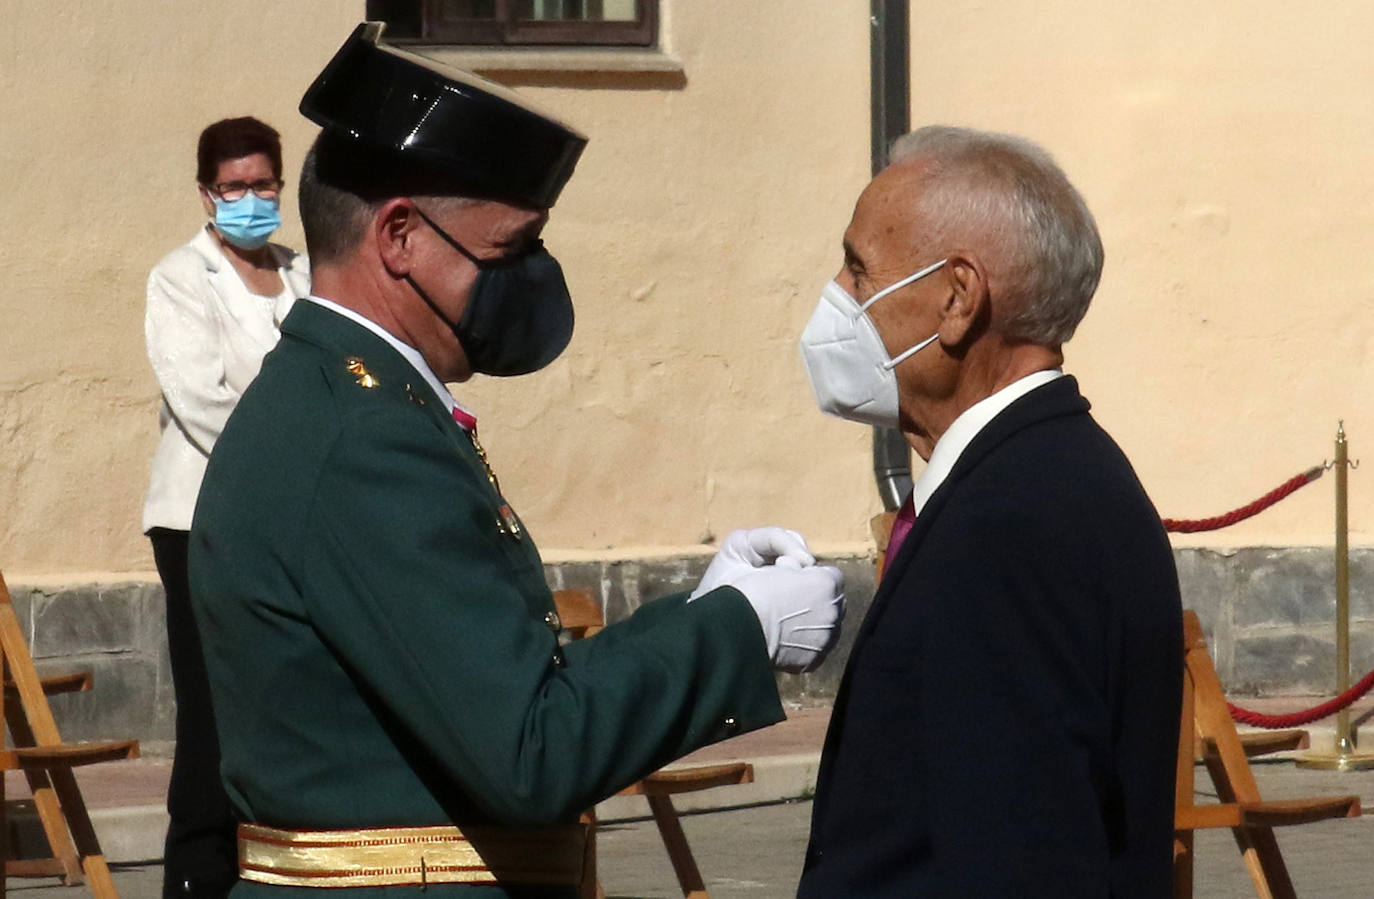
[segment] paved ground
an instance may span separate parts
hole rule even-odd
[[[1290,761],[1255,765],[1262,795],[1273,799],[1349,793],[1361,793],[1372,817],[1315,823],[1283,830],[1278,838],[1296,888],[1301,897],[1374,897],[1374,772],[1340,774],[1300,771]],[[697,814],[687,817],[684,827],[698,857],[712,899],[781,899],[794,896],[809,822],[811,802],[798,802],[748,809]],[[603,882],[609,896],[665,899],[681,897],[651,823],[641,823],[610,832],[600,847]],[[1253,899],[1256,895],[1229,831],[1209,831],[1198,834],[1196,842],[1195,896],[1199,899]],[[1199,784],[1209,783],[1199,768]],[[1204,793],[1197,801],[1216,800]]]
[[[780,899],[794,895],[812,805],[806,800],[707,812],[685,816],[685,829],[697,855],[713,899]],[[1318,823],[1281,831],[1279,839],[1299,895],[1306,897],[1355,897],[1374,895],[1374,817]],[[607,825],[599,836],[602,882],[613,899],[670,899],[681,896],[652,822],[640,820]],[[1262,792],[1268,799],[1349,792],[1361,793],[1368,807],[1374,810],[1374,773],[1335,774],[1297,770],[1291,761],[1255,764]],[[1255,895],[1228,831],[1199,833],[1197,843],[1196,896],[1200,899],[1250,899]],[[117,865],[116,882],[124,899],[155,899],[160,893],[161,867],[156,865]],[[79,895],[78,891],[49,885],[50,881],[11,881],[14,894],[32,899],[54,899]]]
[[[794,896],[812,806],[810,801],[769,801],[743,808],[713,809],[684,816],[684,826],[714,899],[777,899]],[[1359,793],[1371,817],[1318,823],[1281,830],[1278,838],[1300,897],[1374,897],[1374,771],[1343,774],[1297,769],[1290,759],[1255,761],[1254,768],[1263,796],[1273,799]],[[797,712],[786,725],[706,749],[692,760],[707,762],[734,756],[752,757],[760,774],[759,795],[804,795],[827,718],[825,709]],[[652,821],[640,819],[606,823],[599,836],[599,853],[603,885],[612,899],[675,899],[681,895]],[[165,787],[167,767],[164,759],[82,772],[89,803],[96,808],[147,807]],[[1255,895],[1228,830],[1198,833],[1195,895],[1200,899],[1249,899]],[[123,899],[155,899],[160,895],[161,867],[156,864],[116,864],[115,879]],[[86,894],[84,890],[62,888],[50,880],[10,880],[11,891],[27,899],[56,899]],[[1214,800],[1205,770],[1198,768],[1199,802]],[[614,806],[623,814],[641,814],[642,800],[633,797]],[[150,818],[129,818],[123,829],[150,828]],[[1314,741],[1320,743],[1324,734],[1314,729]]]

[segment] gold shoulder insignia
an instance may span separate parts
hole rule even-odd
[[[366,369],[363,358],[357,357],[349,357],[345,362],[347,370],[356,376],[358,384],[366,389],[371,389],[379,386],[379,381]]]
[[[408,398],[411,402],[421,406],[425,405],[425,401],[424,398],[415,394],[411,384],[405,384],[405,390]]]

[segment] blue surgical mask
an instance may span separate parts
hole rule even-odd
[[[269,236],[281,225],[278,199],[262,199],[250,190],[240,200],[228,201],[218,197],[213,197],[215,208],[214,226],[220,235],[231,244],[244,250],[254,250],[266,245]]]

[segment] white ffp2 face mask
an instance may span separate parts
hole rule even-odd
[[[861,306],[846,290],[833,280],[826,285],[815,310],[800,338],[800,349],[817,404],[822,412],[848,420],[880,427],[898,428],[898,385],[894,367],[937,339],[938,333],[920,342],[893,358],[889,356],[880,335],[865,312],[879,299],[936,271],[946,263],[947,259],[933,264],[877,292]]]

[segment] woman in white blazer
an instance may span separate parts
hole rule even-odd
[[[310,294],[306,257],[266,239],[280,224],[279,204],[283,181],[278,132],[251,116],[212,123],[200,136],[197,155],[198,194],[208,220],[185,245],[169,253],[153,269],[148,280],[145,331],[149,357],[161,390],[160,439],[155,455],[142,519],[167,597],[167,629],[177,708],[176,749],[168,798],[170,822],[165,847],[164,897],[218,897],[226,895],[238,877],[235,822],[219,776],[219,752],[199,636],[191,609],[186,564],[187,543],[195,502],[208,457],[232,410],[279,338],[279,324],[295,301]]]

